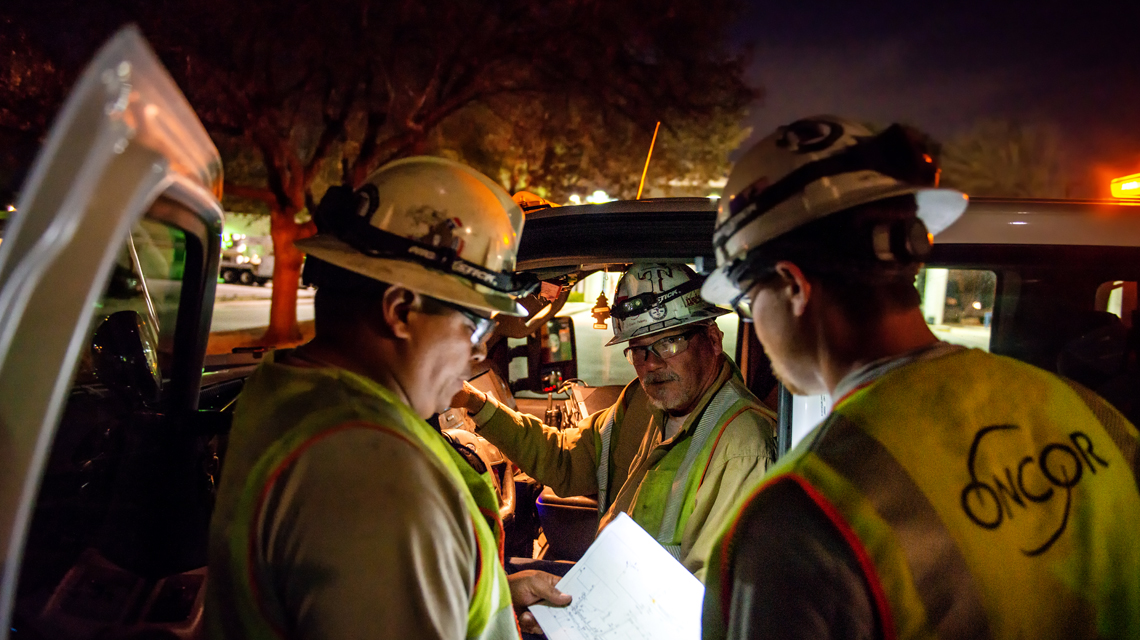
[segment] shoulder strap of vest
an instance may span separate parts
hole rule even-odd
[[[926,494],[886,446],[861,426],[851,421],[842,409],[829,418],[811,448],[792,460],[792,474],[806,479],[801,484],[808,495],[839,529],[856,555],[867,553],[871,558],[879,552],[859,546],[874,538],[861,523],[870,522],[858,513],[872,514],[890,529],[898,553],[915,576],[939,576],[937,581],[915,581],[914,594],[929,617],[928,622],[939,638],[991,638],[988,616],[968,565],[956,541]],[[862,501],[858,511],[849,500],[843,510],[834,502],[836,477],[858,492]],[[869,580],[875,575],[860,556],[860,561]],[[887,594],[886,601],[898,603],[898,597]],[[890,588],[881,582],[879,588]]]
[[[600,431],[601,446],[599,460],[596,470],[596,477],[598,489],[598,510],[600,515],[605,513],[608,507],[609,460],[612,444],[611,442],[617,408],[616,404],[609,409]]]
[[[723,415],[742,398],[733,386],[729,377],[706,407],[697,425],[682,463],[675,473],[659,531],[656,537],[659,542],[677,558],[680,553],[680,546],[673,544],[674,536],[681,513],[690,472],[698,456]]]
[[[615,422],[619,411],[624,412],[624,408],[628,404],[633,385],[640,383],[636,378],[625,386],[616,403],[607,409],[605,419],[599,432],[600,444],[600,453],[596,471],[596,479],[598,490],[597,496],[599,516],[604,515],[608,508],[609,494],[608,490],[610,475],[609,469],[610,457],[613,447],[613,433],[615,429]]]

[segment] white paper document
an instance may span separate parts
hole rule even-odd
[[[704,586],[632,519],[623,513],[605,528],[583,557],[557,584],[558,589],[572,596],[573,602],[565,607],[534,605],[530,609],[549,640],[604,640],[613,639],[696,640],[700,638],[700,626]]]

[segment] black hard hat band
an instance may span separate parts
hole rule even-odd
[[[646,312],[650,309],[668,302],[700,288],[701,284],[700,280],[691,280],[659,294],[648,292],[628,298],[614,305],[610,312],[611,316],[617,319],[623,319]]]
[[[455,275],[500,292],[518,295],[525,295],[537,289],[539,282],[532,274],[513,274],[493,271],[459,257],[454,248],[435,246],[409,239],[371,226],[369,211],[359,212],[354,211],[356,200],[349,187],[331,187],[318,207],[314,217],[319,232],[333,235],[363,254],[368,256],[409,260],[434,269]]]

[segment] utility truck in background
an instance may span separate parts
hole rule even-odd
[[[271,280],[274,266],[271,237],[265,236],[247,236],[240,234],[227,234],[223,241],[220,268],[220,277],[225,283],[251,285],[263,285]]]

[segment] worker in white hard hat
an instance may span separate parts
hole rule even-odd
[[[704,297],[748,313],[778,376],[794,394],[831,394],[832,413],[777,464],[740,507],[711,555],[703,618],[704,638],[1140,638],[1140,502],[1137,430],[1113,407],[1083,387],[1017,360],[941,342],[926,325],[914,281],[921,266],[932,255],[934,238],[962,214],[968,202],[962,193],[937,187],[938,170],[932,150],[920,133],[896,124],[876,134],[856,122],[820,115],[781,127],[745,154],[731,171],[713,235],[718,267],[703,286]]]
[[[563,497],[598,494],[600,528],[625,511],[700,579],[704,577],[704,560],[733,503],[761,477],[774,455],[775,415],[745,386],[738,369],[722,351],[722,334],[714,319],[729,312],[704,302],[699,295],[701,279],[684,264],[634,264],[618,282],[613,309],[614,337],[606,346],[620,346],[637,373],[614,405],[584,418],[577,426],[559,431],[533,416],[515,412],[467,385],[452,403],[471,412],[479,434],[500,448],[519,467]],[[636,448],[623,455],[621,443],[633,441]]]
[[[498,501],[486,470],[478,471],[423,419],[446,408],[474,363],[483,360],[496,314],[523,314],[515,298],[529,287],[512,273],[524,216],[505,191],[480,174],[453,161],[422,157],[394,162],[378,170],[357,190],[337,186],[327,192],[314,216],[319,234],[296,244],[308,254],[304,277],[315,285],[316,338],[293,350],[272,352],[246,383],[237,403],[211,529],[207,624],[211,638],[519,638],[519,628],[540,631],[528,612],[516,618],[515,609],[543,599],[565,605],[570,599],[555,589],[556,576],[531,571],[507,577],[502,563],[503,531]]]

